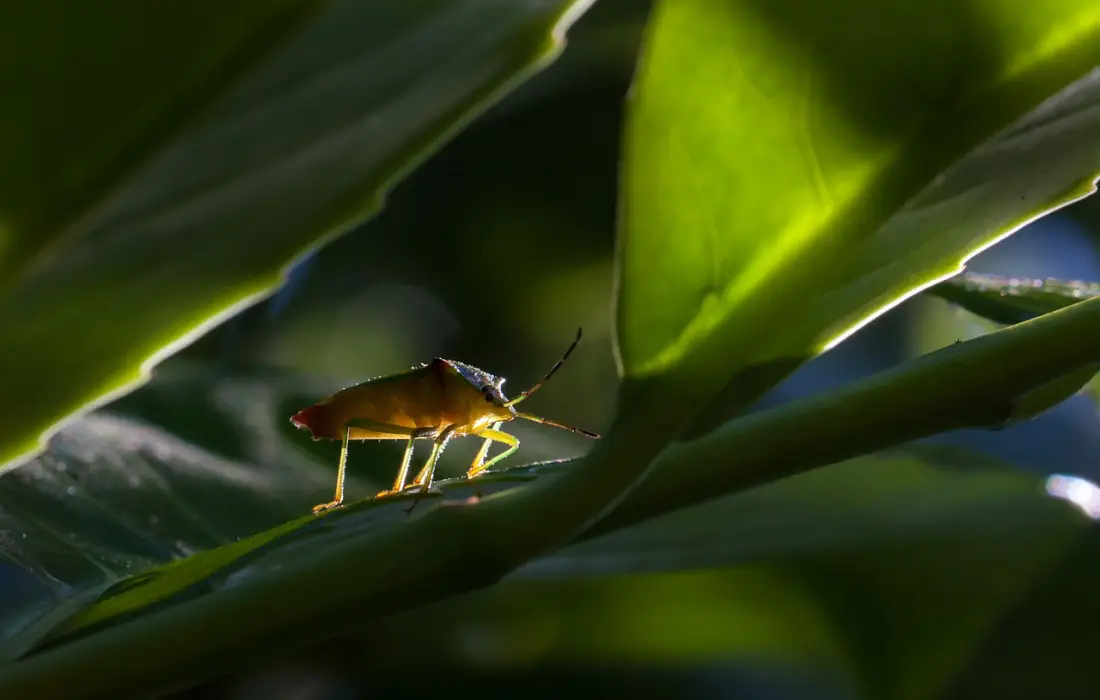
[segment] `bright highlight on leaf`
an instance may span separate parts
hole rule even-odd
[[[1017,3],[930,2],[917,5],[849,0],[818,6],[786,0],[667,0],[656,4],[636,78],[627,126],[619,257],[618,352],[624,376],[640,379],[662,374],[679,376],[700,352],[726,359],[728,374],[792,357],[806,359],[832,347],[892,307],[961,270],[965,260],[1035,218],[1093,192],[1100,161],[1100,73],[1088,73],[1100,60],[1100,44],[1087,38],[1100,32],[1100,9],[1092,2],[1068,0],[1021,11]]]

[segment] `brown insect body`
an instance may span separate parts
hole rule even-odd
[[[346,388],[317,404],[302,410],[290,419],[296,426],[308,429],[315,440],[325,439],[342,440],[350,422],[362,419],[414,429],[436,428],[436,432],[449,425],[455,425],[454,436],[473,434],[498,421],[510,421],[516,417],[514,409],[501,405],[505,400],[500,389],[504,380],[459,362],[436,358],[430,364],[401,373],[374,379]],[[408,438],[407,434],[387,433],[352,425],[348,434],[349,440],[391,440]],[[491,403],[485,400],[485,391],[491,392],[498,401]]]
[[[517,411],[514,407],[539,389],[561,366],[579,342],[582,333],[578,329],[577,338],[556,364],[539,382],[509,401],[502,393],[503,379],[461,362],[437,358],[427,365],[401,373],[373,379],[341,390],[319,403],[299,411],[290,419],[297,427],[308,429],[314,440],[331,439],[342,441],[334,501],[314,507],[316,513],[342,504],[349,440],[405,440],[406,448],[393,488],[377,495],[384,496],[402,492],[405,488],[415,440],[427,438],[433,441],[432,453],[413,481],[412,486],[430,489],[438,457],[449,440],[455,436],[472,435],[482,437],[484,442],[467,472],[467,478],[474,478],[519,448],[519,440],[499,429],[501,424],[518,418],[598,438],[596,434],[531,414]],[[487,461],[491,443],[505,444],[508,449]]]

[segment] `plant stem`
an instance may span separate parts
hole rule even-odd
[[[963,343],[958,343],[826,394],[806,398],[737,419],[701,438],[669,447],[649,477],[638,486],[619,508],[583,534],[586,539],[719,496],[910,441],[957,429],[1002,427],[1012,414],[1015,400],[1048,381],[1071,374],[1100,359],[1100,299],[1086,301]]]

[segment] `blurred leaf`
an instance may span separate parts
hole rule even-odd
[[[183,559],[112,586],[90,607],[67,614],[52,627],[23,620],[23,632],[9,640],[8,653],[18,653],[45,639],[45,645],[0,675],[0,686],[11,692],[50,688],[70,677],[85,677],[78,669],[116,665],[141,648],[144,663],[99,676],[106,686],[83,685],[83,692],[130,689],[162,683],[167,675],[205,673],[231,650],[283,648],[288,642],[303,643],[319,632],[332,634],[382,612],[433,599],[430,586],[453,592],[495,570],[493,530],[474,529],[466,519],[486,511],[483,506],[459,507],[474,490],[461,480],[442,484],[448,508],[423,507],[410,518],[403,510],[414,496],[387,502],[360,502],[319,518],[304,517],[277,529]],[[649,479],[595,529],[605,534],[665,513],[771,480],[777,472],[793,474],[865,451],[963,426],[979,424],[1003,414],[1006,398],[1035,381],[1029,374],[1072,365],[1099,352],[1094,327],[1100,306],[1093,300],[971,342],[952,347],[830,395],[815,396],[742,418],[699,440],[669,449]],[[665,549],[651,540],[632,549],[626,564],[651,570],[737,563],[723,546],[710,547],[704,538],[681,557],[675,554],[686,538],[673,535]],[[565,463],[506,470],[473,483],[486,495],[507,489],[546,472],[568,476],[582,471]],[[862,491],[850,488],[829,496],[841,500],[835,507],[858,513]],[[727,535],[715,524],[716,540],[754,547],[750,533],[737,529]],[[834,545],[843,546],[845,537],[874,537],[877,528],[857,527],[835,533]],[[1009,357],[1015,364],[988,375],[973,368],[994,366],[993,356]],[[203,642],[182,649],[159,641],[188,639],[199,634]],[[730,526],[759,528],[744,512]],[[900,392],[912,401],[890,404],[883,393]],[[912,487],[918,504],[922,481],[897,482]],[[292,510],[315,502],[295,494]],[[805,498],[826,488],[790,492]],[[804,537],[828,531],[806,525]],[[427,569],[409,572],[410,562],[423,562]],[[766,539],[758,546],[761,551],[777,547]],[[639,549],[652,553],[648,562],[638,555]],[[962,487],[947,492],[963,497]],[[816,547],[830,542],[808,539]],[[1072,342],[1052,345],[1056,337]],[[331,605],[343,612],[333,618]]]
[[[1014,2],[879,3],[854,0],[815,5],[792,0],[668,0],[657,2],[638,73],[627,127],[618,310],[619,350],[624,373],[633,380],[630,404],[640,416],[630,432],[675,435],[674,416],[707,401],[733,375],[739,376],[734,395],[701,421],[709,428],[753,401],[790,371],[919,290],[959,272],[965,259],[1014,230],[1024,222],[1094,192],[1100,137],[1100,71],[1088,72],[1100,62],[1100,7],[1089,0],[1060,0],[1022,9]]]
[[[194,553],[229,545],[248,535],[276,527],[307,511],[311,502],[328,496],[332,487],[332,472],[294,452],[290,445],[253,422],[246,434],[265,441],[271,451],[283,451],[277,460],[231,459],[178,438],[155,426],[126,416],[100,411],[69,424],[52,441],[47,453],[0,477],[0,553],[7,571],[0,571],[5,593],[0,609],[0,638],[8,637],[52,607],[88,589],[111,584],[159,565],[187,558]],[[353,474],[348,488],[361,488]]]
[[[1067,506],[1043,495],[1039,478],[990,468],[989,459],[954,458],[949,471],[929,464],[935,453],[864,458],[709,503],[573,546],[527,565],[494,591],[374,625],[368,640],[389,640],[385,648],[370,651],[372,665],[405,664],[427,652],[441,662],[493,667],[576,660],[662,663],[744,655],[755,663],[829,664],[851,674],[876,697],[919,698],[939,687],[976,647],[989,625],[1032,581],[1056,561],[1083,528],[1083,520]],[[200,554],[106,592],[98,603],[71,619],[59,635],[94,628],[113,615],[158,607],[222,588],[286,561],[268,556],[275,533],[267,533],[216,553]],[[338,518],[305,518],[280,530],[306,523],[295,535],[282,538],[282,548],[323,547],[325,541],[404,517],[393,503]],[[488,643],[475,646],[458,643],[475,630]],[[736,570],[675,574],[683,570],[734,566]],[[630,579],[620,575],[641,572],[662,574]],[[228,567],[230,550],[241,559]]]
[[[1100,369],[1100,363],[1093,363],[1050,381],[1018,397],[1014,401],[1009,421],[1028,420],[1035,417],[1075,395],[1087,387]]]
[[[1100,295],[1100,284],[1075,281],[1021,279],[967,272],[945,281],[931,288],[928,293],[958,305],[970,313],[997,324],[1008,325],[1022,322],[1035,317]],[[1100,380],[1097,376],[1099,366],[1089,365],[1051,382],[1018,399],[1013,411],[1013,420],[1025,420],[1035,416],[1077,393],[1083,393],[1097,399],[1100,395]]]
[[[286,419],[291,409],[334,389],[333,382],[282,372],[223,375],[205,367],[175,362],[147,385],[110,407],[72,422],[51,440],[48,451],[25,465],[0,476],[0,554],[9,571],[0,570],[0,584],[6,592],[0,605],[0,640],[16,634],[48,610],[91,588],[110,586],[127,577],[124,590],[146,581],[143,571],[166,565],[173,576],[153,575],[156,585],[139,589],[138,598],[147,603],[188,586],[228,566],[247,551],[307,522],[311,505],[331,498],[336,454],[331,443],[314,443],[293,428]],[[393,445],[383,445],[378,458],[358,444],[346,486],[350,499],[372,494],[389,482],[399,452]],[[211,550],[211,556],[191,556]]]
[[[1068,219],[1081,227],[1082,231],[1090,242],[1093,250],[1100,252],[1100,200],[1091,198],[1067,208],[1064,213]]]
[[[34,135],[6,165],[0,180],[18,179],[18,193],[0,214],[0,241],[5,251],[0,326],[19,329],[0,338],[0,422],[0,461],[11,465],[37,447],[40,436],[94,399],[133,387],[155,362],[223,317],[270,292],[291,260],[376,211],[382,193],[489,103],[558,54],[566,28],[592,0],[548,0],[514,3],[335,0],[272,53],[214,94],[214,78],[228,81],[225,64],[255,54],[287,20],[282,4],[238,13],[224,28],[221,5],[190,8],[177,23],[167,11],[96,13],[86,22],[56,22],[50,10],[5,10],[16,18],[0,17],[4,33],[29,44],[26,54],[43,57],[47,85],[57,84],[63,107],[21,59],[2,62],[4,81],[13,81],[27,102],[4,120],[0,138],[23,140],[25,131]],[[86,102],[90,89],[96,101],[86,108],[89,131],[67,131],[63,140],[53,139],[57,118],[74,119],[64,106]],[[89,63],[108,80],[108,100],[82,72]],[[182,121],[184,108],[196,117],[170,139],[165,125]],[[70,60],[41,46],[64,46],[81,57]],[[102,121],[112,126],[102,136],[94,127]],[[121,97],[132,92],[141,96],[139,104]],[[106,37],[96,30],[111,17]],[[45,168],[51,176],[26,179]]]
[[[319,0],[244,1],[229,6],[208,0],[154,5],[124,0],[110,0],[90,6],[47,0],[31,3],[9,3],[0,8],[0,80],[7,100],[0,123],[0,190],[6,194],[0,208],[0,286],[7,287],[12,278],[35,273],[37,256],[52,256],[51,247],[68,241],[62,236],[79,233],[81,214],[103,203],[147,159],[160,140],[179,136],[182,129],[228,86],[253,69],[328,4]]]
[[[1009,615],[1003,617],[989,635],[989,641],[945,696],[951,700],[978,700],[1017,697],[1040,697],[1052,700],[1088,700],[1096,696],[1095,654],[1100,645],[1100,601],[1095,594],[1100,581],[1100,531],[1093,526],[1073,552],[1043,578],[1040,584],[1033,587]]]
[[[1092,283],[1049,279],[1037,280],[1014,278],[993,275],[965,272],[942,282],[929,289],[928,293],[960,306],[970,312],[1003,325],[1018,323],[1042,314],[1068,306],[1084,299],[1100,296],[1100,283]]]
[[[818,393],[731,420],[700,438],[672,445],[662,453],[654,468],[617,508],[591,527],[588,533],[608,531],[725,493],[738,491],[831,463],[923,438],[965,428],[995,428],[1005,425],[1020,398],[1071,373],[1100,362],[1100,334],[1094,332],[1100,316],[1100,299],[1093,299],[968,341],[948,346],[834,390]]]
[[[1081,390],[1081,393],[1091,398],[1095,402],[1100,403],[1100,374],[1096,374]]]
[[[197,553],[137,576],[125,579],[105,591],[95,603],[68,618],[51,633],[50,643],[74,634],[80,636],[138,615],[144,615],[201,596],[229,589],[250,577],[271,576],[297,555],[365,534],[372,534],[405,522],[417,497],[411,494],[383,501],[366,501],[319,518],[309,514],[308,507],[300,509],[305,514],[271,529],[226,545]],[[555,465],[548,463],[508,469],[479,478],[476,489],[468,485],[464,477],[439,481],[429,502],[438,499],[442,493],[451,502],[460,503],[477,494],[487,495],[521,484]]]
[[[1089,524],[1073,507],[1045,495],[1042,478],[991,465],[989,458],[953,453],[949,467],[937,464],[937,453],[917,449],[866,457],[708,503],[570,547],[528,564],[492,590],[377,622],[363,638],[365,665],[378,669],[407,667],[426,655],[449,667],[507,670],[532,666],[572,664],[700,664],[713,661],[809,670],[822,667],[863,691],[862,697],[914,700],[934,697],[985,643],[989,630],[1028,590],[1061,563]]]

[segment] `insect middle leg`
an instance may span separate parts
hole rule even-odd
[[[457,426],[451,425],[444,429],[435,439],[431,453],[426,463],[412,483],[412,487],[421,486],[421,493],[427,493],[431,487],[435,469],[438,459],[443,449],[453,434]]]

